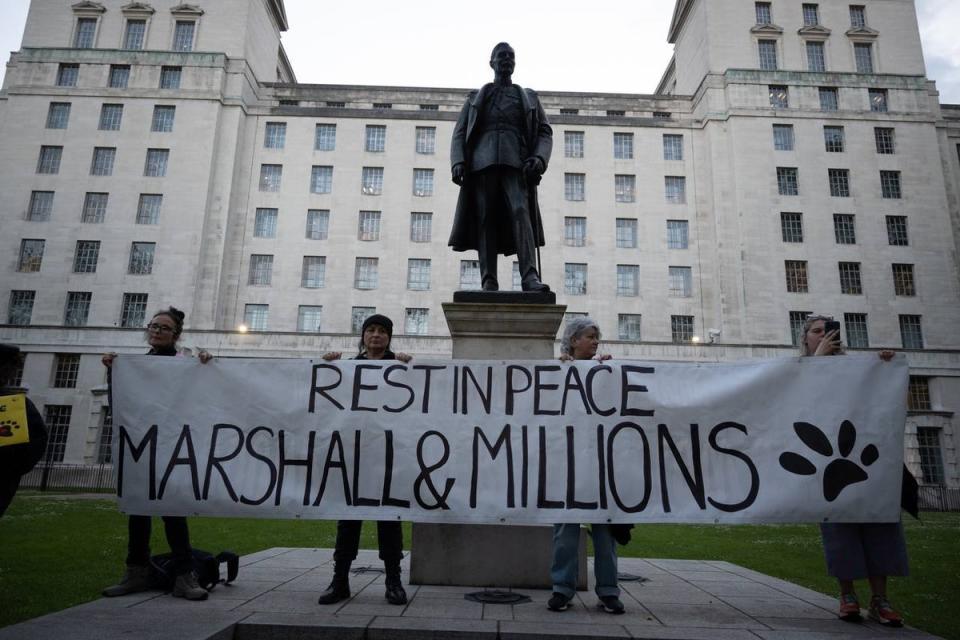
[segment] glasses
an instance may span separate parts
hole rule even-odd
[[[152,323],[147,325],[146,329],[149,331],[153,331],[161,333],[174,333],[174,328],[156,323]]]

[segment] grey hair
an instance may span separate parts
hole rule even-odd
[[[799,350],[801,356],[806,356],[813,355],[807,352],[806,339],[807,334],[815,322],[820,321],[830,321],[835,320],[833,316],[814,314],[812,314],[805,319],[799,338]]]
[[[561,354],[573,355],[572,341],[577,338],[581,337],[586,331],[592,328],[596,329],[598,339],[600,336],[600,329],[593,319],[586,317],[575,317],[571,319],[566,323],[563,335],[561,339]]]

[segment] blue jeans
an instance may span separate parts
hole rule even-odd
[[[553,561],[551,569],[551,578],[553,585],[553,591],[571,597],[575,596],[578,570],[579,524],[554,524],[553,547]],[[595,554],[595,563],[596,593],[599,597],[610,596],[619,596],[616,544],[612,536],[608,524],[590,524]]]

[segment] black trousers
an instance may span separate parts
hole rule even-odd
[[[340,520],[337,524],[337,534],[334,555],[335,564],[345,571],[357,556],[362,526],[362,521],[352,520]],[[401,523],[397,521],[377,521],[379,556],[387,569],[398,566],[403,556],[402,551],[403,544]]]
[[[166,538],[174,558],[175,570],[178,575],[190,571],[192,567],[192,554],[186,517],[164,516],[163,520],[165,528]],[[128,553],[126,561],[126,565],[143,566],[148,564],[150,556],[150,540],[152,524],[152,516],[130,515],[128,521]]]
[[[17,474],[15,475],[0,475],[0,516],[1,518],[12,501],[19,486],[21,476]]]
[[[474,205],[478,220],[478,257],[482,281],[497,280],[497,255],[504,252],[497,242],[497,228],[508,224],[513,235],[521,280],[528,281],[534,276],[538,276],[536,258],[536,242],[530,214],[527,185],[522,170],[504,166],[496,166],[468,175],[473,184]]]

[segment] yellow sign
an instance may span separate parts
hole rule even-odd
[[[18,444],[29,443],[29,433],[26,408],[26,398],[24,394],[0,396],[0,447]]]

